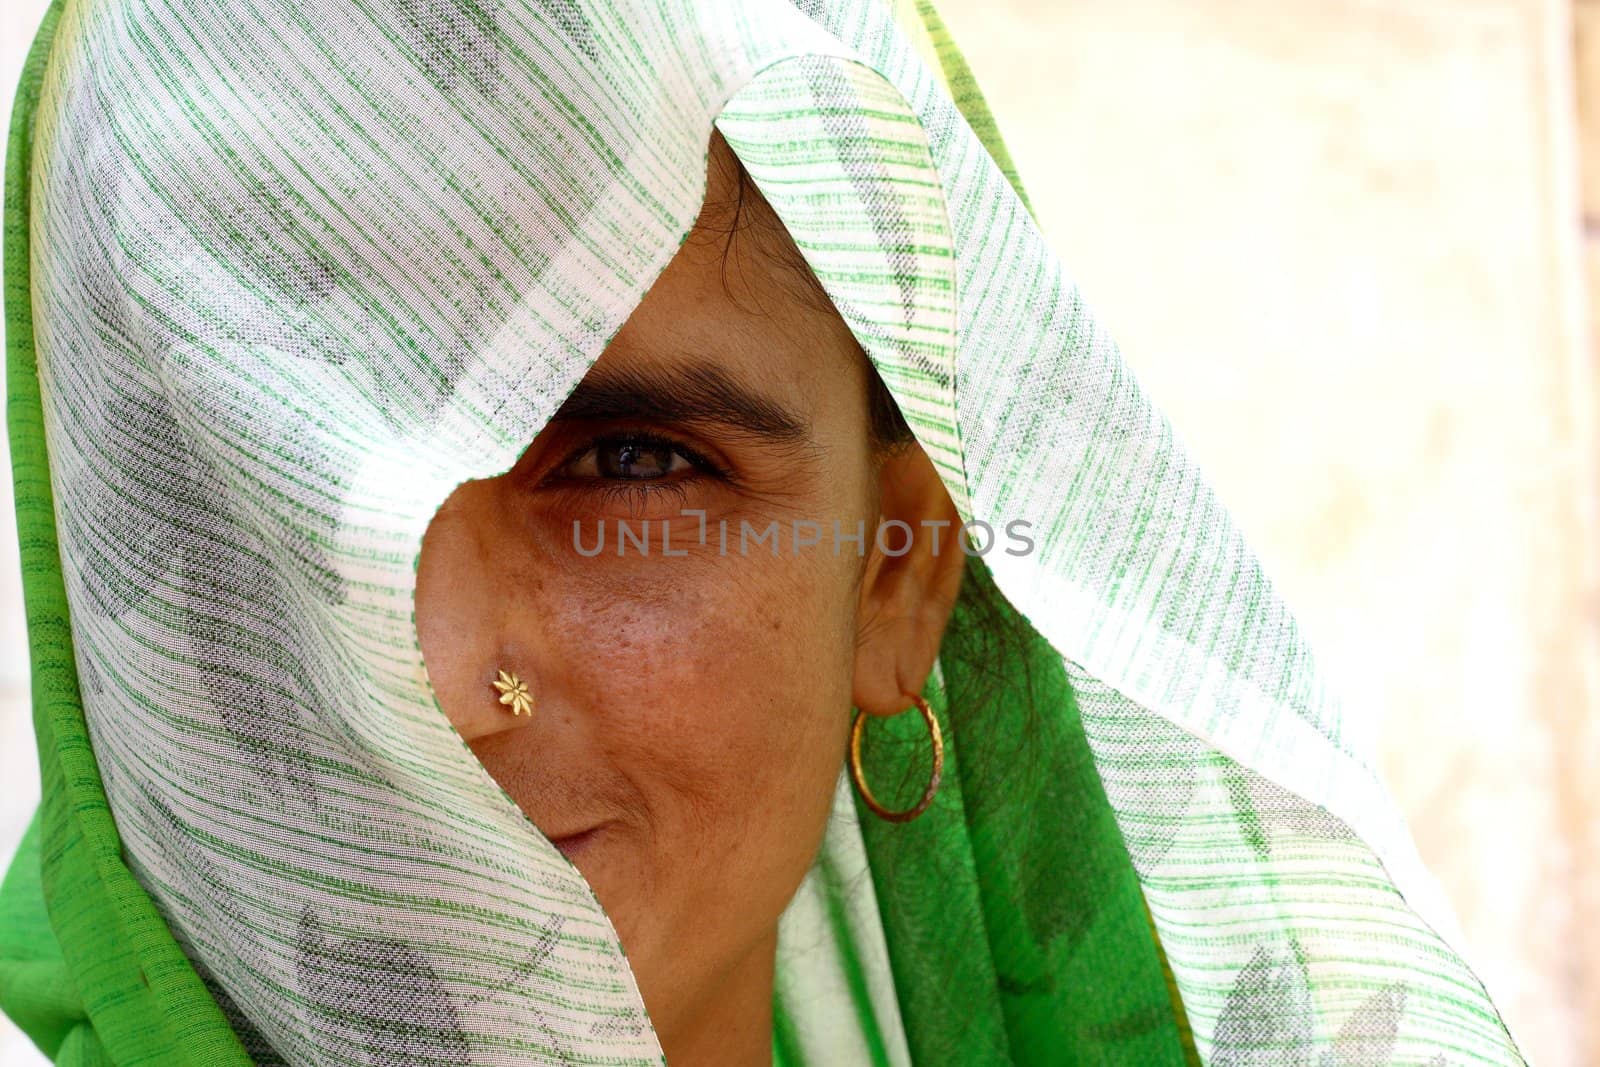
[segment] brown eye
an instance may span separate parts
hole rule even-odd
[[[615,443],[609,442],[596,449],[597,463],[602,476],[617,478],[651,478],[663,476],[674,471],[674,458],[681,458],[673,448],[662,444],[629,440]]]
[[[667,440],[648,436],[605,437],[594,441],[581,453],[573,458],[563,470],[563,476],[576,479],[593,478],[623,480],[650,480],[695,469],[696,463],[686,452]]]

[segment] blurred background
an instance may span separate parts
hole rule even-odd
[[[1042,224],[1089,302],[1230,507],[1347,695],[1427,861],[1455,903],[1474,963],[1535,1067],[1600,1065],[1600,447],[1595,373],[1600,313],[1600,0],[937,0],[991,102]],[[39,796],[8,459],[0,458],[0,861],[7,863]],[[8,116],[12,91],[45,0],[6,0],[0,15],[0,103]],[[0,1015],[0,1065],[46,1062]]]

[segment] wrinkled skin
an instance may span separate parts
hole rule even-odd
[[[734,419],[716,403],[698,412],[662,412],[635,396],[584,406],[581,418],[554,418],[507,474],[462,484],[440,509],[425,535],[416,594],[418,634],[439,705],[491,774],[587,879],[615,926],[663,1048],[672,1064],[770,1063],[771,1005],[777,922],[819,849],[846,750],[852,705],[877,716],[903,712],[928,675],[961,580],[961,555],[949,538],[916,537],[905,555],[885,553],[872,536],[880,519],[960,521],[921,446],[884,450],[869,435],[869,362],[836,312],[800,297],[792,274],[798,253],[764,201],[732,208],[740,192],[730,150],[713,137],[706,202],[695,230],[578,388],[616,382],[619,372],[634,374],[648,399],[674,393],[662,383],[694,366],[765,402],[764,419]],[[512,715],[491,685],[501,668],[526,680],[535,707],[531,716]],[[757,532],[776,519],[784,533],[776,554],[766,545],[737,546],[741,519]],[[651,520],[649,552],[617,537],[616,520]],[[821,544],[797,550],[787,535],[795,518],[822,523]],[[865,551],[831,536],[835,518],[847,534],[866,521]],[[707,543],[698,544],[700,521],[680,509],[704,509]],[[718,520],[728,520],[728,550],[719,550]]]

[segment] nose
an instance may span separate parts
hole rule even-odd
[[[417,567],[414,612],[418,642],[437,703],[456,730],[469,742],[504,730],[525,728],[537,722],[539,669],[534,660],[530,615],[519,591],[528,576],[517,571],[502,544],[507,513],[500,505],[498,477],[464,482],[441,505],[424,534]]]

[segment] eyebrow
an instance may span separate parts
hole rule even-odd
[[[568,421],[640,418],[672,422],[711,422],[726,425],[778,443],[802,443],[811,440],[811,424],[807,419],[777,401],[737,383],[720,365],[704,361],[666,368],[636,365],[594,370],[577,385],[551,419]]]

